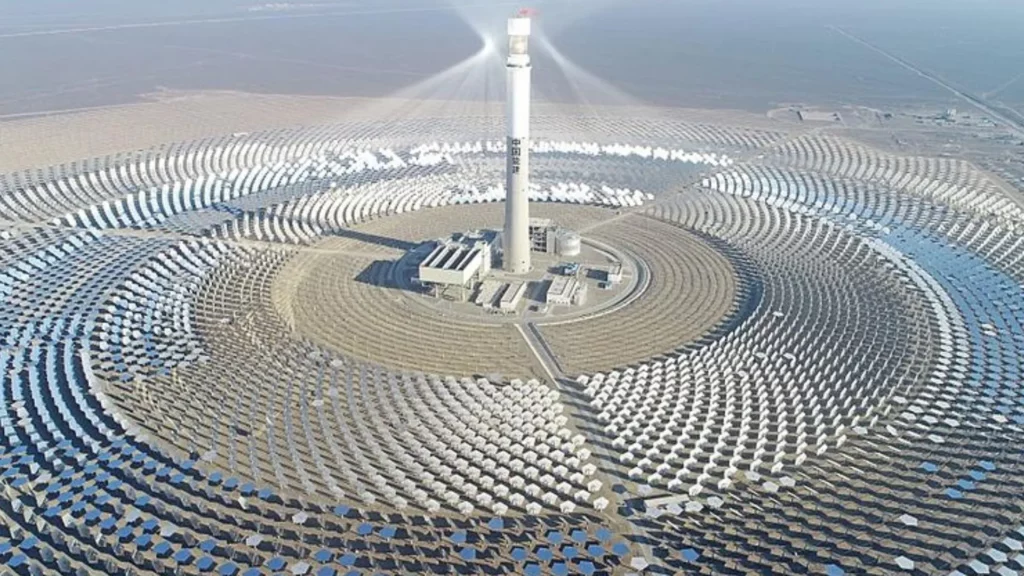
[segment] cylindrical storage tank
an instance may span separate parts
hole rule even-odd
[[[581,251],[581,237],[577,232],[570,230],[560,230],[556,237],[558,254],[563,257],[571,257],[578,256]]]

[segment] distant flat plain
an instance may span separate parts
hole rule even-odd
[[[945,78],[959,87],[1024,112],[1024,41],[1018,33],[1024,7],[1008,0],[955,1],[867,0],[858,3],[802,0],[592,0],[539,0],[538,25],[563,55],[600,82],[581,82],[538,47],[535,51],[535,78],[541,98],[556,101],[584,100],[616,104],[625,92],[639,103],[692,108],[726,108],[762,112],[784,103],[958,106],[954,97],[934,84],[835,32],[834,25]],[[111,0],[82,3],[69,0],[36,0],[30,3],[5,2],[0,7],[0,118],[137,102],[160,90],[227,90],[252,93],[358,97],[391,96],[473,55],[482,45],[472,23],[504,20],[515,3],[462,0],[362,0],[264,4],[235,0],[159,3]],[[501,93],[480,90],[481,98],[501,97]],[[500,67],[488,82],[500,81]]]

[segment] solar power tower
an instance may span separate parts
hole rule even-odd
[[[506,208],[503,241],[503,268],[507,273],[520,274],[528,272],[531,267],[531,245],[529,231],[529,156],[530,130],[531,62],[528,52],[528,42],[531,31],[531,11],[525,10],[508,20],[507,92],[506,110],[507,118]]]

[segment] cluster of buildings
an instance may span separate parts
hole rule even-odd
[[[419,264],[418,282],[435,296],[460,301],[472,301],[486,310],[505,312],[515,311],[523,301],[529,286],[528,279],[518,279],[502,266],[506,257],[507,240],[504,234],[489,230],[478,230],[437,240],[434,247]],[[527,229],[528,251],[554,256],[571,258],[580,255],[582,242],[579,234],[574,231],[558,227],[549,219],[531,218]],[[547,291],[554,299],[547,302],[555,304],[580,304],[585,296],[585,287],[579,279],[560,276],[553,281],[553,290]],[[504,271],[496,276],[499,269]]]
[[[579,306],[585,304],[587,296],[587,278],[597,279],[599,288],[608,288],[622,281],[622,264],[617,262],[601,267],[586,267],[578,262],[567,260],[558,265],[556,274],[530,277],[506,273],[500,266],[502,255],[500,233],[490,230],[478,230],[436,240],[419,264],[416,280],[435,297],[460,302],[470,302],[489,312],[506,314],[518,311],[531,292],[531,287],[545,286],[532,292],[543,290],[543,304],[550,306]],[[581,254],[581,241],[578,233],[557,227],[548,219],[531,219],[530,232],[530,251],[558,258],[573,258]]]

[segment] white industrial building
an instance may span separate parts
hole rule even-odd
[[[474,298],[473,303],[488,311],[499,311],[503,313],[515,312],[524,299],[528,287],[528,283],[518,280],[504,281],[491,278],[481,282]]]
[[[443,293],[450,287],[460,287],[461,300],[465,299],[465,289],[489,275],[491,271],[493,253],[492,248],[493,238],[478,232],[456,238],[440,240],[435,247],[418,266],[418,279],[421,284],[433,288],[436,295]]]
[[[507,284],[498,280],[489,279],[481,283],[476,296],[473,302],[486,310],[493,310],[498,308],[500,296]]]
[[[580,255],[582,241],[580,235],[575,231],[559,227],[550,219],[544,218],[529,218],[529,227],[530,251],[570,257]]]
[[[530,247],[531,251],[551,254],[555,252],[556,248],[556,229],[553,223],[550,219],[542,218],[529,218],[529,233]]]
[[[623,278],[623,268],[621,263],[617,262],[609,265],[605,270],[606,281],[610,284],[619,284]]]
[[[527,289],[527,283],[520,281],[514,281],[507,284],[499,302],[499,309],[503,312],[515,312],[522,301]]]
[[[563,305],[567,306],[584,304],[586,297],[586,284],[582,282],[575,276],[555,276],[551,282],[546,292],[545,300],[550,305]]]

